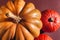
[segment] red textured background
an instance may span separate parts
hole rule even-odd
[[[55,10],[60,13],[60,0],[24,0],[28,3],[29,2],[33,2],[35,4],[36,8],[37,8],[41,11],[45,10],[46,9],[51,9]],[[55,31],[57,32],[49,33],[46,34],[50,35],[53,39],[54,40],[60,40],[60,27],[59,30]],[[8,0],[0,0],[0,6],[5,4],[7,1]]]

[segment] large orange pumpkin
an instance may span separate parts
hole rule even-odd
[[[25,1],[23,0],[14,0],[14,2],[10,0],[10,2],[9,0],[5,6],[1,6],[0,11],[0,36],[1,40],[13,40],[15,36],[15,40],[34,40],[34,36],[35,37],[39,36],[40,30],[42,27],[42,23],[40,19],[41,18],[41,14],[39,10],[35,8],[34,4],[32,3],[25,4]]]

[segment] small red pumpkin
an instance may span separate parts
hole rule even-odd
[[[59,15],[56,11],[52,10],[48,10],[50,9],[46,10],[42,12],[42,16],[41,19],[43,23],[43,28],[41,29],[45,32],[54,32],[55,31],[59,28],[60,24],[60,17]]]
[[[41,34],[36,38],[33,40],[53,40],[51,37],[46,34]]]

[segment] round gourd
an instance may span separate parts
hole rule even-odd
[[[33,40],[35,39],[33,38],[39,36],[40,32],[40,30],[42,27],[42,23],[40,19],[41,18],[41,14],[39,10],[35,8],[34,4],[32,3],[25,4],[25,1],[23,0],[17,0],[11,1],[12,0],[8,1],[6,5],[5,6],[1,6],[0,11],[0,36],[1,40]],[[15,38],[16,39],[14,39],[14,38]]]
[[[33,40],[53,40],[49,35],[45,34],[41,34],[36,38]]]
[[[45,32],[53,32],[57,30],[58,30],[58,29],[60,25],[60,17],[59,13],[54,10],[48,9],[43,11],[42,10],[42,15],[41,19],[43,23],[43,28],[41,29]]]

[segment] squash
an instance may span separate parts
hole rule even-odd
[[[6,5],[0,7],[0,36],[1,40],[34,40],[34,37],[38,37],[40,33],[40,29],[42,28],[42,23],[40,19],[41,17],[41,12],[37,9],[35,7],[33,3],[28,3],[26,4],[24,0],[15,0],[13,1],[9,0]]]
[[[45,34],[41,34],[36,38],[33,40],[53,40],[49,35]]]
[[[45,32],[53,32],[57,31],[60,27],[60,16],[58,12],[54,10],[50,9],[45,9],[47,10],[42,11],[42,15],[41,19],[43,23],[43,28],[41,29]]]

